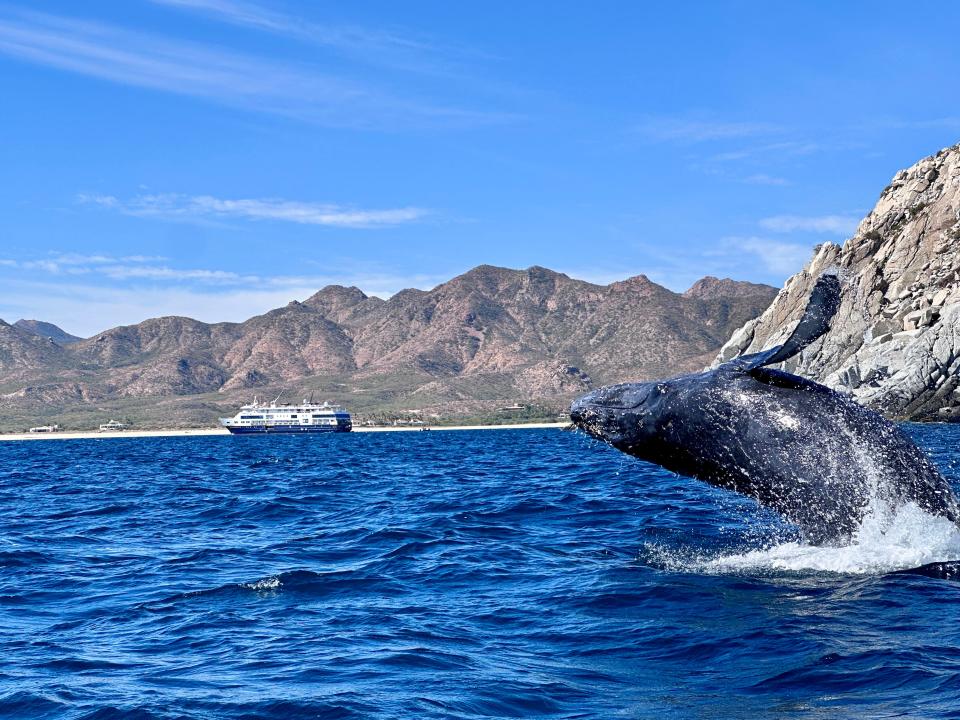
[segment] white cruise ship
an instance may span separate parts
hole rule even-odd
[[[253,403],[241,407],[239,412],[233,418],[221,418],[219,422],[233,434],[344,432],[352,430],[351,416],[342,406],[325,402],[319,405],[305,400],[297,405],[279,405],[275,402],[268,404],[259,403],[255,397]]]

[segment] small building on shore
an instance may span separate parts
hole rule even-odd
[[[61,431],[61,427],[57,424],[51,425],[45,425],[33,427],[29,428],[28,433],[50,433],[57,432]]]

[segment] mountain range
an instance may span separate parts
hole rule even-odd
[[[265,397],[281,391],[339,401],[359,413],[417,411],[448,416],[486,415],[505,403],[535,404],[557,412],[575,395],[599,383],[655,378],[698,369],[708,363],[734,330],[764,311],[778,291],[770,286],[705,277],[683,293],[675,293],[641,275],[603,287],[540,267],[517,270],[481,265],[429,291],[408,288],[384,300],[353,287],[329,286],[302,302],[295,302],[240,323],[206,323],[184,317],[159,317],[80,339],[41,321],[0,322],[0,427],[13,430],[44,419],[75,427],[90,426],[107,417],[125,417],[143,426],[177,426],[208,423],[255,393]]]

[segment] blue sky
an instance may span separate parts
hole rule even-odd
[[[602,283],[642,273],[678,291],[707,274],[779,284],[803,265],[815,243],[846,239],[897,170],[960,139],[960,56],[942,30],[958,26],[960,5],[883,3],[390,2],[320,3],[285,0],[148,0],[49,2],[0,3],[0,283],[0,318],[43,318],[81,335],[152,316],[181,313],[206,320],[238,320],[306,296],[328,283],[351,284],[382,297],[408,286],[428,288],[481,262],[520,268],[539,264]]]

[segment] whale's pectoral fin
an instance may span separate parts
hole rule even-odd
[[[746,372],[768,365],[779,363],[794,356],[827,332],[830,328],[830,322],[840,306],[840,281],[836,274],[823,274],[817,281],[809,300],[803,316],[786,342],[774,348],[739,358],[730,362],[739,369]]]

